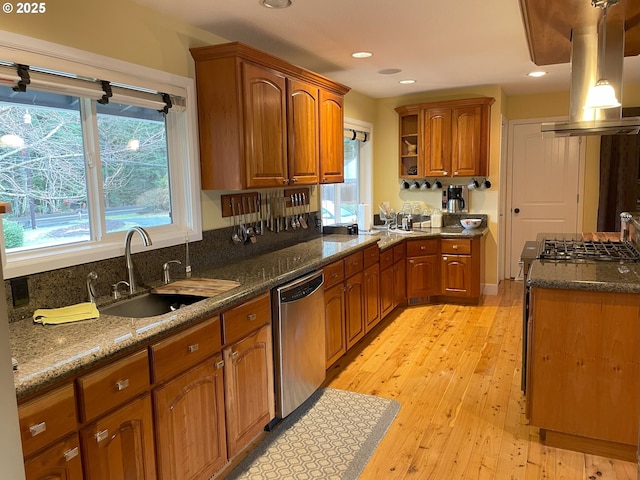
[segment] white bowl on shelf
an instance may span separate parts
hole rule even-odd
[[[459,220],[462,226],[466,229],[470,229],[477,228],[481,225],[482,221],[482,219],[476,218],[464,218]]]

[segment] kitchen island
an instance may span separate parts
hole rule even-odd
[[[640,406],[640,264],[633,262],[580,260],[563,261],[551,260],[535,260],[531,266],[526,288],[530,289],[531,302],[528,319],[527,411],[531,424],[540,427],[541,438],[547,445],[630,460],[636,459]],[[582,235],[566,236],[562,238],[580,240]]]

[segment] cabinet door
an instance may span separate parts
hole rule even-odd
[[[442,255],[442,294],[446,295],[467,296],[471,295],[472,265],[471,260],[471,256],[467,255]]]
[[[217,356],[202,363],[164,385],[154,390],[154,399],[156,422],[156,439],[158,447],[158,456],[159,478],[167,480],[180,479],[209,478],[226,463],[227,457],[225,430],[223,376],[221,356]]]
[[[264,428],[275,416],[273,365],[271,329],[271,325],[266,325],[244,339],[229,347],[225,348],[223,352],[225,365],[225,400],[227,424],[228,453],[230,458],[234,457],[237,453],[259,434]]]
[[[392,266],[381,271],[380,276],[380,302],[381,318],[386,317],[394,308],[394,270]]]
[[[365,329],[363,301],[363,273],[359,272],[346,280],[345,285],[346,289],[345,294],[346,338],[347,336],[347,349],[351,348],[358,341],[365,335]]]
[[[425,165],[424,172],[424,176],[446,176],[450,174],[452,145],[451,144],[451,108],[431,108],[424,111],[424,132],[425,138],[424,143],[425,157],[424,161]]]
[[[480,160],[481,151],[480,147],[481,135],[481,106],[473,107],[454,108],[452,111],[452,140],[453,146],[451,154],[451,174],[454,176],[463,176],[482,175],[483,173],[478,171]]]
[[[25,461],[25,471],[27,480],[82,480],[82,469],[78,437],[75,433],[74,435],[52,446],[35,456]]]
[[[394,281],[394,300],[393,304],[394,308],[399,305],[403,304],[407,300],[406,281],[406,267],[404,259],[394,263],[393,269]]]
[[[302,81],[288,79],[288,155],[289,159],[288,170],[290,182],[296,184],[318,184],[319,174],[319,92],[318,88]]]
[[[130,480],[152,480],[156,478],[154,451],[153,422],[150,398],[148,394],[143,397],[102,418],[92,425],[82,430],[81,435],[85,476],[86,480],[111,480],[115,479]]]
[[[345,290],[344,285],[340,283],[324,291],[325,313],[326,343],[326,367],[328,368],[346,352],[347,348],[345,317]]]
[[[320,89],[320,165],[320,183],[342,183],[344,180],[344,114],[343,97],[339,95]]]
[[[412,257],[408,258],[407,263],[407,298],[419,298],[432,296],[438,294],[440,285],[439,266],[439,255],[426,255],[428,256]]]
[[[283,186],[288,182],[287,155],[286,85],[285,78],[268,69],[244,62],[243,67],[243,85],[244,91],[245,155],[247,182],[247,188]]]
[[[373,328],[381,319],[380,312],[380,274],[379,265],[375,264],[367,268],[364,272],[364,290],[363,288],[364,306],[365,330],[367,332]]]

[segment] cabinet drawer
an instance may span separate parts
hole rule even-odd
[[[444,254],[471,254],[471,239],[441,239],[441,252]]]
[[[145,349],[108,365],[92,373],[78,378],[78,390],[83,421],[88,421],[95,418],[101,414],[147,390],[150,385],[149,364],[147,350]]]
[[[19,406],[18,412],[23,451],[25,457],[55,440],[71,432],[76,428],[77,422],[73,385],[69,384]]]
[[[380,259],[379,257],[380,265],[380,269],[381,271],[391,266],[394,262],[393,248],[389,248],[389,249],[384,251],[380,253]]]
[[[360,271],[363,269],[363,251],[359,251],[350,255],[346,257],[344,261],[345,267],[345,278]]]
[[[323,267],[324,280],[326,289],[336,284],[341,282],[344,278],[344,264],[342,260],[340,260]]]
[[[368,247],[364,250],[364,269],[379,262],[380,252],[379,248],[376,244],[372,246]]]
[[[151,351],[153,370],[153,383],[160,383],[193,366],[205,359],[221,351],[221,331],[219,317],[215,316],[183,332],[179,333],[151,346]]]
[[[271,306],[269,293],[267,293],[257,298],[223,313],[222,317],[224,344],[227,345],[241,339],[261,326],[269,323],[271,319]]]
[[[407,242],[407,257],[414,257],[438,253],[438,239],[431,239],[429,240],[413,240]]]
[[[399,245],[397,245],[393,248],[394,256],[394,263],[405,258],[405,244],[404,242]]]
[[[44,451],[24,462],[26,480],[39,479],[82,480],[82,468],[80,452],[80,446],[77,434],[74,434],[49,447]]]

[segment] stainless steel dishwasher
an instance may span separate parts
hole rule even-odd
[[[274,317],[275,383],[276,416],[281,419],[285,418],[307,399],[323,382],[326,374],[325,363],[324,289],[322,271],[316,271],[273,290],[272,301]]]

